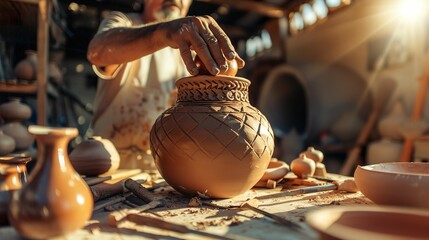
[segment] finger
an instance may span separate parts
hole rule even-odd
[[[194,76],[198,74],[198,69],[196,65],[193,60],[192,54],[189,45],[185,43],[187,42],[181,42],[183,43],[179,43],[179,48],[180,54],[185,65],[189,73]]]
[[[219,46],[221,50],[228,59],[231,60],[235,58],[238,55],[235,50],[229,38],[220,26],[213,20],[211,24],[209,26],[211,31],[216,38],[217,38]]]
[[[213,58],[210,51],[208,44],[202,37],[199,32],[199,30],[195,24],[192,24],[194,27],[193,31],[189,31],[187,36],[192,47],[192,48],[200,58],[207,69],[212,75],[217,75],[220,71],[220,70],[217,64]],[[200,27],[201,29],[201,25],[199,25]],[[215,40],[210,40],[213,41]]]
[[[237,65],[238,69],[242,69],[245,65],[245,62],[237,53],[235,59],[237,61]]]
[[[217,65],[222,71],[226,71],[228,69],[228,65],[224,56],[219,46],[217,38],[216,38],[212,32],[208,30],[204,30],[201,35],[204,40],[209,48],[212,57],[215,61]]]

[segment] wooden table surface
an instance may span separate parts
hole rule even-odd
[[[186,197],[180,194],[168,186],[155,189],[154,194],[164,200],[164,206],[140,214],[142,215],[160,219],[186,226],[191,229],[209,233],[233,239],[318,239],[318,234],[305,221],[306,213],[328,206],[339,205],[359,205],[374,204],[359,192],[355,193],[349,193],[334,190],[279,198],[259,200],[259,208],[282,218],[293,222],[299,226],[298,228],[284,226],[265,216],[252,210],[230,207],[239,205],[245,201],[260,196],[270,195],[292,188],[298,188],[306,186],[295,186],[296,180],[288,174],[285,179],[274,189],[254,188],[241,195],[231,199],[209,201],[221,207],[214,207],[199,203],[201,199]],[[107,225],[107,217],[111,211],[127,208],[134,204],[142,204],[139,199],[132,195],[126,201],[109,207],[94,211],[92,218],[84,228],[65,236],[54,238],[75,240],[100,239],[104,240],[115,239],[212,239],[208,237],[202,237],[196,234],[184,234],[136,224],[125,220],[118,228]],[[0,228],[0,239],[21,239],[11,226]],[[343,179],[346,177],[330,174],[332,179]],[[116,196],[98,203],[120,197]],[[314,179],[317,184],[325,184]]]

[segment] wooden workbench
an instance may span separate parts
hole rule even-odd
[[[229,207],[239,205],[246,200],[261,196],[277,193],[285,189],[298,188],[303,186],[292,186],[290,178],[286,181],[282,181],[275,189],[255,188],[250,190],[244,194],[233,199],[211,200],[214,204],[227,208],[209,206],[204,204],[200,205],[196,198],[185,197],[168,186],[157,188],[154,192],[157,197],[162,197],[164,201],[164,206],[140,214],[157,218],[187,226],[189,228],[234,239],[318,239],[318,234],[306,224],[305,217],[308,212],[327,206],[338,205],[374,204],[359,192],[355,193],[349,193],[337,191],[328,191],[273,199],[259,200],[259,208],[295,223],[300,227],[290,227],[282,225],[263,215],[251,210]],[[138,225],[125,221],[118,227],[112,227],[107,224],[107,218],[109,211],[132,207],[127,204],[139,204],[140,200],[131,194],[127,201],[106,208],[95,211],[92,218],[84,228],[66,236],[59,237],[54,239],[86,240],[91,239],[100,239],[104,240],[115,239],[208,239],[195,234],[182,234],[150,227]],[[0,231],[0,239],[21,239],[12,227],[2,227]],[[331,178],[340,179],[345,177],[330,174]]]

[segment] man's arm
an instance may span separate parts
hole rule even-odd
[[[106,71],[113,66],[132,61],[157,51],[165,47],[170,47],[178,49],[189,72],[193,75],[198,74],[197,66],[194,63],[191,50],[195,51],[211,74],[215,75],[219,73],[220,69],[226,69],[228,65],[226,61],[236,59],[238,64],[238,69],[244,67],[244,61],[239,57],[229,39],[225,33],[211,17],[207,16],[201,16],[199,17],[188,17],[175,20],[132,27],[120,27],[109,29],[98,34],[91,40],[88,50],[88,60],[95,65],[106,67]]]

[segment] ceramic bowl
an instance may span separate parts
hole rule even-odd
[[[429,232],[426,227],[429,226],[429,211],[424,211],[417,209],[387,206],[350,205],[344,206],[326,207],[310,212],[306,216],[306,222],[320,234],[320,239],[379,239],[393,240],[406,239],[410,240],[423,239],[429,239]]]
[[[358,166],[355,171],[354,175],[357,187],[364,195],[375,203],[385,205],[393,205],[429,208],[429,163],[407,162],[393,162],[391,163],[382,163],[364,166]]]

